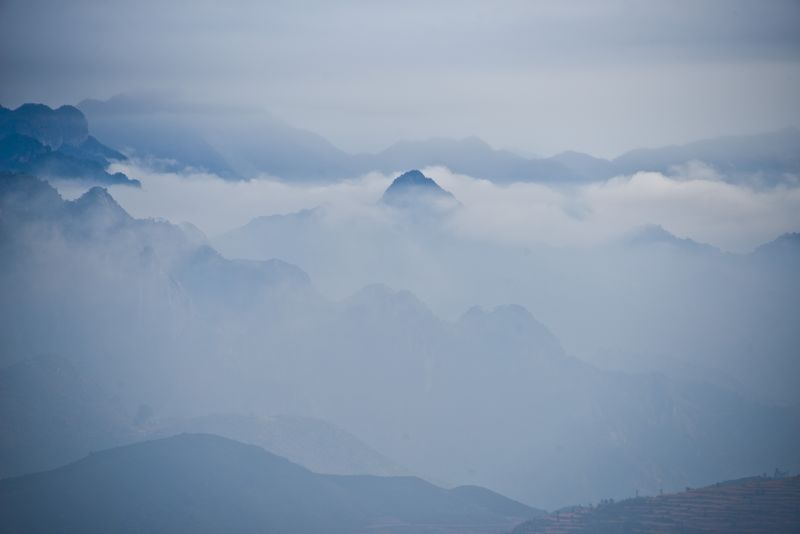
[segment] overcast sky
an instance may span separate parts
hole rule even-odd
[[[55,105],[139,90],[169,91],[188,99],[259,106],[298,126],[318,132],[346,151],[374,151],[399,140],[477,135],[497,147],[545,156],[569,148],[611,157],[631,148],[684,142],[719,134],[760,132],[800,123],[800,1],[610,1],[606,2],[466,1],[213,2],[0,0],[0,104],[13,107],[29,100]]]

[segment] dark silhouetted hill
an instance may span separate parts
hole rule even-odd
[[[749,478],[722,483],[698,489],[688,489],[684,492],[654,497],[644,497],[605,503],[595,507],[580,506],[542,516],[521,525],[513,530],[513,534],[586,533],[644,533],[655,534],[678,533],[800,533],[800,475],[788,478]]]
[[[348,533],[373,531],[434,533],[455,532],[500,532],[539,512],[488,491],[483,494],[442,489],[412,477],[387,477],[318,475],[258,447],[207,434],[187,434],[98,452],[78,462],[52,471],[0,481],[0,513],[5,533],[71,532],[225,532]]]
[[[450,192],[443,189],[433,180],[425,176],[419,170],[411,170],[397,177],[383,194],[381,202],[392,207],[403,209],[421,209],[425,210],[436,209],[446,209],[454,207],[459,204]]]

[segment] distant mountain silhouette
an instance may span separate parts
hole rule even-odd
[[[72,106],[63,106],[55,110],[40,104],[25,104],[14,110],[0,107],[0,170],[28,173],[45,178],[76,180],[106,184],[140,185],[138,181],[130,179],[122,173],[111,174],[105,171],[112,160],[125,160],[125,155],[104,145],[89,134],[88,123],[81,111]]]
[[[655,534],[681,532],[692,533],[791,533],[800,531],[800,476],[785,478],[748,478],[720,483],[698,489],[688,489],[684,492],[653,497],[639,497],[616,502],[604,502],[595,507],[577,506],[536,518],[515,528],[512,534],[585,533],[650,533]]]
[[[772,185],[784,181],[787,175],[797,175],[800,171],[800,130],[792,128],[762,134],[726,136],[684,144],[657,148],[632,150],[620,156],[612,161],[615,174],[629,174],[639,171],[654,171],[669,173],[673,167],[693,161],[700,161],[712,167],[723,175],[724,179],[736,183],[746,182],[751,185]]]
[[[698,242],[688,238],[680,238],[671,233],[659,225],[654,224],[640,226],[631,231],[623,240],[625,244],[639,247],[657,245],[671,246],[679,250],[695,252],[713,252],[720,253],[719,249],[707,244]]]
[[[460,317],[457,324],[460,333],[466,340],[465,353],[473,352],[507,357],[512,355],[526,359],[544,359],[564,357],[564,351],[557,338],[526,309],[518,305],[502,305],[487,311],[480,307],[473,307]]]
[[[754,255],[765,257],[772,257],[784,259],[789,259],[800,260],[800,232],[782,234],[774,240],[759,246],[754,252]]]
[[[348,178],[372,171],[394,173],[406,169],[443,166],[455,172],[500,183],[531,182],[566,185],[603,181],[615,176],[644,171],[672,172],[673,168],[694,161],[701,161],[717,170],[726,180],[753,185],[772,185],[800,172],[800,131],[792,128],[763,134],[719,137],[678,146],[632,150],[612,160],[608,160],[577,152],[569,151],[545,158],[528,158],[507,150],[496,149],[477,137],[458,139],[440,138],[398,142],[375,154],[347,154],[317,134],[294,127],[262,110],[194,105],[152,94],[121,94],[104,101],[86,100],[77,105],[90,120],[94,132],[116,148],[125,150],[158,169],[176,171],[186,169],[205,170],[229,179],[249,178],[264,174],[289,181],[326,182]]]
[[[3,365],[11,365],[30,354],[69,351],[70,360],[123,405],[130,419],[145,402],[156,412],[190,417],[210,413],[251,413],[267,406],[273,413],[301,413],[332,422],[412,471],[439,480],[497,488],[510,496],[549,507],[606,496],[629,495],[633,487],[652,493],[762,471],[774,463],[794,471],[798,463],[798,416],[796,408],[765,405],[712,385],[658,375],[606,371],[568,356],[549,330],[519,305],[470,311],[459,321],[442,320],[411,292],[373,284],[338,302],[317,294],[308,274],[281,260],[230,260],[170,223],[122,216],[108,194],[99,188],[74,202],[64,201],[51,185],[32,177],[0,174],[0,265]],[[702,290],[721,271],[715,264],[692,294],[700,304],[721,294]],[[413,246],[453,246],[412,231],[408,241]],[[380,234],[376,250],[392,249],[407,242]],[[612,293],[591,310],[598,314],[615,312]],[[343,255],[342,241],[315,237],[334,254]],[[281,223],[314,220],[317,212],[273,220]],[[794,314],[766,315],[769,322],[782,321],[791,328]],[[469,262],[490,248],[456,258]],[[619,265],[602,266],[603,276],[614,274]],[[793,286],[783,283],[776,288],[792,297]],[[365,246],[360,233],[355,233],[354,245]],[[413,270],[429,266],[412,261]]]
[[[550,161],[559,163],[565,167],[583,182],[600,181],[612,177],[617,173],[612,162],[608,160],[592,156],[584,153],[573,151],[566,151],[546,159]]]
[[[417,208],[436,208],[445,209],[457,205],[455,198],[450,192],[444,190],[433,180],[425,176],[419,170],[412,170],[404,173],[395,179],[384,193],[381,200],[384,204],[402,209]]]
[[[226,179],[236,180],[266,174],[291,181],[320,181],[341,179],[356,174],[356,170],[351,164],[350,157],[316,134],[293,127],[263,110],[191,105],[162,95],[143,93],[117,95],[105,101],[85,100],[77,105],[87,115],[95,132],[112,145],[142,159],[157,169],[174,172],[188,169],[215,173]]]
[[[549,159],[529,159],[508,151],[495,149],[475,136],[461,140],[443,139],[433,139],[425,141],[399,142],[376,154],[369,156],[360,156],[363,168],[371,170],[375,169],[390,173],[399,169],[418,168],[433,166],[444,166],[455,172],[489,180],[498,183],[525,182],[578,182],[582,178],[560,162]]]
[[[207,434],[187,434],[94,453],[81,461],[53,471],[0,481],[0,509],[4,531],[11,533],[71,532],[241,532],[347,533],[372,531],[433,533],[458,532],[498,532],[540,514],[536,510],[485,490],[444,490],[413,477],[390,477],[318,475],[258,447]]]
[[[262,417],[252,415],[218,414],[159,423],[152,433],[152,437],[162,437],[183,433],[208,433],[259,446],[272,453],[284,457],[317,473],[332,474],[399,475],[410,472],[372,449],[352,434],[324,420],[293,415],[281,415]]]

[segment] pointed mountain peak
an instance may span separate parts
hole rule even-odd
[[[105,225],[124,223],[133,219],[116,201],[109,193],[107,189],[99,186],[95,186],[90,189],[79,198],[70,202],[70,206],[73,213],[83,218],[90,217],[97,221],[102,221]]]
[[[382,198],[382,203],[395,207],[402,208],[425,207],[425,208],[436,207],[446,208],[453,207],[458,204],[454,196],[449,192],[440,187],[433,179],[426,177],[420,170],[411,170],[397,177],[387,189]]]
[[[529,355],[534,354],[562,357],[565,353],[559,341],[545,325],[540,322],[523,306],[515,304],[505,304],[488,310],[478,306],[472,307],[459,318],[457,326],[468,335],[474,347],[494,348],[503,347],[503,352]],[[483,351],[492,354],[493,349]]]
[[[121,209],[115,200],[108,191],[107,188],[99,186],[93,186],[80,197],[76,201],[76,203],[101,203],[104,205],[114,206]]]
[[[441,189],[435,181],[427,177],[419,170],[414,169],[404,173],[396,178],[391,185],[390,189],[394,187],[407,187],[411,186],[430,187],[438,189]]]
[[[673,234],[658,224],[648,224],[637,227],[630,231],[624,240],[625,244],[636,246],[644,246],[658,244],[674,246],[680,249],[696,251],[712,251],[716,248],[707,244],[698,242],[690,238],[682,238]]]

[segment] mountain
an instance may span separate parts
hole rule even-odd
[[[339,180],[372,171],[391,173],[403,169],[442,165],[454,171],[503,183],[518,181],[578,181],[596,178],[573,170],[556,159],[528,159],[507,151],[497,150],[475,137],[458,140],[440,139],[397,143],[376,154],[349,154],[337,148],[321,136],[292,126],[263,110],[241,109],[234,106],[212,106],[194,105],[163,95],[140,93],[116,95],[104,101],[88,99],[78,104],[78,108],[89,118],[94,132],[113,146],[123,149],[157,169],[173,172],[189,169],[211,172],[227,179],[241,179],[263,174],[287,180],[313,182]]]
[[[43,145],[53,150],[57,150],[65,145],[74,147],[79,146],[89,139],[88,123],[84,115],[75,107],[67,105],[54,109],[41,104],[24,104],[13,110],[0,106],[0,138],[12,134],[17,134],[38,140]]]
[[[402,209],[408,209],[445,210],[457,206],[458,202],[450,192],[444,190],[433,180],[425,176],[419,170],[412,170],[406,172],[394,179],[381,198],[381,202],[386,205]]]
[[[292,181],[313,181],[336,180],[356,175],[349,156],[318,135],[292,126],[263,110],[240,108],[233,106],[202,106],[184,102],[168,96],[149,93],[118,94],[107,100],[85,100],[77,105],[90,120],[94,131],[113,146],[123,149],[159,170],[173,172],[189,169],[214,173],[226,179],[236,180],[265,174]]]
[[[363,532],[378,529],[383,532],[496,532],[537,515],[537,511],[487,491],[483,495],[442,489],[415,478],[319,475],[256,447],[211,435],[187,434],[99,452],[78,462],[53,471],[0,481],[0,512],[4,519],[4,530],[10,533],[25,532],[140,532]]]
[[[188,103],[162,95],[141,93],[116,95],[105,101],[85,100],[76,106],[88,117],[93,132],[113,146],[126,151],[156,169],[177,172],[187,169],[211,172],[227,179],[242,179],[262,175],[291,181],[327,182],[350,178],[372,171],[394,173],[404,169],[444,166],[455,172],[498,183],[531,182],[566,185],[603,181],[618,175],[628,175],[641,171],[673,172],[675,167],[699,160],[718,171],[726,181],[757,186],[769,186],[790,180],[800,174],[800,131],[791,128],[763,134],[721,137],[675,146],[632,150],[610,161],[570,150],[547,158],[527,158],[506,150],[496,149],[477,137],[458,139],[440,138],[398,142],[375,154],[348,154],[318,135],[292,126],[264,110],[239,108],[231,104],[213,106]]]
[[[267,333],[292,317],[288,312],[295,305],[309,314],[318,300],[303,271],[282,261],[229,261],[176,226],[160,220],[130,218],[105,190],[93,189],[74,201],[64,201],[51,185],[33,177],[0,174],[0,250],[0,283],[4,296],[0,314],[4,323],[0,365],[7,365],[39,353],[59,353],[88,369],[96,382],[107,384],[111,396],[119,396],[130,412],[142,404],[152,405],[160,414],[162,403],[201,391],[206,376],[212,367],[225,365],[215,354],[236,331],[229,328],[233,309],[242,326],[273,321],[260,329]],[[215,406],[214,411],[251,411],[236,403],[237,389],[229,391],[217,390],[219,400],[206,395],[209,404],[225,398],[231,404]],[[252,314],[242,316],[243,306],[249,303]],[[186,404],[200,408],[196,398]],[[181,388],[173,387],[182,373]],[[277,405],[271,411],[286,411]]]
[[[613,177],[617,173],[612,162],[602,158],[598,158],[587,154],[574,151],[566,151],[548,158],[550,161],[559,163],[565,167],[584,182],[601,181]]]
[[[774,240],[759,246],[754,252],[754,256],[794,262],[800,259],[800,233],[795,232],[783,234]]]
[[[718,171],[724,180],[733,183],[745,183],[752,186],[771,186],[795,179],[800,172],[800,129],[788,128],[779,131],[757,134],[711,138],[681,145],[644,149],[635,149],[609,160],[574,151],[568,151],[546,158],[528,158],[506,150],[495,149],[477,137],[461,139],[438,139],[399,142],[376,154],[363,154],[354,156],[355,164],[351,167],[362,172],[378,170],[388,173],[401,169],[443,166],[455,172],[503,184],[518,182],[532,182],[559,185],[572,185],[603,181],[616,176],[633,174],[640,171],[653,171],[671,174],[676,167],[698,160]]]
[[[729,182],[771,186],[783,182],[788,178],[800,174],[800,130],[792,128],[762,134],[726,136],[679,145],[648,149],[638,149],[627,152],[612,161],[616,174],[630,174],[640,171],[653,171],[669,173],[673,167],[693,161],[700,161],[714,168]]]
[[[72,106],[63,106],[55,110],[40,104],[25,104],[14,110],[0,107],[0,170],[34,174],[43,178],[74,180],[104,184],[121,184],[139,186],[139,182],[131,179],[122,173],[109,173],[105,170],[111,162],[126,159],[123,154],[104,145],[90,135],[88,123],[81,111]]]
[[[172,275],[191,296],[199,311],[213,315],[228,314],[241,315],[248,310],[259,310],[263,314],[267,305],[276,313],[280,313],[281,307],[289,304],[287,300],[302,295],[314,300],[314,292],[307,274],[295,265],[276,259],[260,261],[256,260],[226,259],[210,246],[203,245],[194,249],[173,266]]]
[[[450,285],[461,264],[481,267],[464,280],[495,283],[494,278],[528,276],[538,290],[525,307],[511,304],[474,309],[455,321],[440,318],[413,292],[375,283],[335,301],[315,292],[316,276],[280,259],[231,260],[169,222],[122,217],[104,190],[92,190],[83,201],[65,202],[49,184],[31,177],[9,175],[0,180],[0,348],[4,366],[40,353],[62,353],[131,415],[153,413],[152,420],[190,419],[216,413],[283,414],[324,420],[355,435],[370,448],[432,481],[492,487],[514,498],[548,508],[597,499],[694,486],[774,468],[799,469],[797,408],[767,404],[703,381],[701,376],[676,377],[604,370],[572,357],[556,336],[543,299],[570,316],[585,314],[588,328],[618,327],[608,335],[638,335],[643,328],[666,328],[658,349],[674,341],[696,345],[696,339],[685,339],[683,319],[707,332],[724,304],[747,322],[718,323],[734,350],[758,318],[758,357],[750,374],[774,359],[775,346],[793,356],[793,278],[757,277],[776,286],[746,285],[750,292],[736,294],[738,269],[758,267],[749,258],[718,265],[716,254],[700,272],[694,255],[646,254],[649,263],[592,263],[589,255],[558,262],[537,253],[513,256],[506,251],[438,240],[430,225],[375,233],[373,242],[346,226],[324,225],[334,238],[341,231],[353,241],[308,236],[329,249],[312,265],[340,276],[339,256],[377,277],[373,266],[399,259],[425,283],[461,292],[464,285]],[[523,294],[510,284],[508,293],[484,299],[490,302],[521,302]],[[667,277],[673,272],[698,276],[703,284],[677,285]],[[446,252],[453,262],[437,264],[425,247]],[[601,272],[600,277],[574,275],[587,264]],[[787,299],[787,313],[776,314],[775,299]],[[274,251],[276,232],[263,242],[265,252]],[[624,288],[643,281],[641,296]],[[773,389],[777,373],[764,373]],[[689,297],[674,298],[677,291],[689,291]],[[507,271],[490,268],[499,260]],[[786,385],[796,375],[785,372]]]
[[[324,420],[293,415],[281,415],[266,417],[252,415],[218,414],[164,422],[158,425],[152,432],[153,438],[185,433],[201,433],[214,434],[258,446],[318,473],[350,475],[356,474],[375,475],[393,475],[408,474],[406,470],[368,446],[350,433]]]
[[[671,233],[658,224],[651,224],[638,227],[633,230],[624,238],[623,243],[627,245],[636,247],[659,246],[665,246],[672,247],[677,250],[696,253],[707,252],[705,253],[713,252],[720,253],[719,249],[707,244],[698,242],[688,238],[680,238]]]
[[[512,534],[583,533],[661,533],[684,532],[723,533],[787,533],[800,531],[800,476],[784,478],[754,477],[720,483],[698,489],[687,488],[685,492],[649,497],[639,497],[618,502],[604,501],[597,506],[577,506],[536,518],[515,528]]]
[[[526,309],[519,305],[501,305],[489,310],[477,306],[470,309],[461,316],[456,324],[460,334],[466,341],[465,352],[476,352],[486,354],[494,352],[530,361],[541,359],[565,357],[565,353],[558,339]]]
[[[395,172],[400,169],[419,168],[434,166],[444,166],[455,172],[489,180],[498,183],[527,182],[542,182],[555,183],[580,181],[580,177],[558,161],[547,159],[529,159],[508,151],[495,149],[483,141],[475,137],[458,140],[445,139],[399,142],[376,154],[368,156],[358,156],[365,170],[380,170],[384,172]]]

